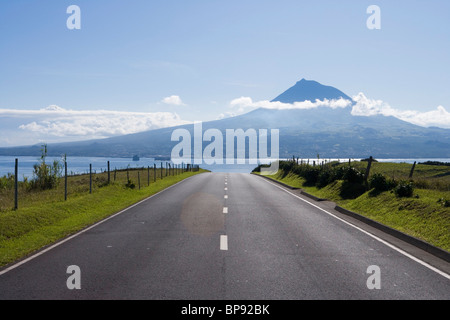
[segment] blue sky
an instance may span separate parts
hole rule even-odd
[[[440,119],[439,125],[445,127],[450,107],[450,1],[365,1],[221,0],[169,0],[161,1],[139,0],[122,1],[116,0],[1,0],[0,5],[0,127],[0,146],[35,143],[36,139],[52,141],[65,141],[127,133],[127,128],[140,119],[135,131],[199,120],[206,121],[248,110],[233,108],[230,102],[245,96],[256,101],[271,100],[303,77],[336,87],[352,97],[362,93],[373,105],[392,113],[423,120],[422,114]],[[367,7],[374,4],[381,8],[381,30],[370,30],[366,27]],[[65,10],[73,4],[81,8],[81,30],[70,30],[65,26],[69,15]],[[88,133],[85,126],[117,126],[114,121],[122,116],[124,128],[112,132],[106,128]],[[45,117],[45,111],[60,112],[69,111],[63,118]],[[106,115],[107,124],[85,119]],[[63,128],[69,121],[71,126],[65,134]],[[432,120],[423,125],[433,125]]]

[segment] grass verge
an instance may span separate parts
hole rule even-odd
[[[170,186],[198,173],[206,172],[201,170],[197,172],[187,172],[174,176],[168,176],[147,186],[133,189],[124,187],[124,183],[112,183],[97,189],[91,194],[85,192],[74,195],[67,200],[45,201],[37,202],[24,206],[16,211],[11,210],[0,212],[0,267],[7,265],[59,240],[71,235],[126,208],[131,205],[163,190]]]
[[[352,211],[395,229],[427,242],[445,250],[450,251],[450,209],[441,205],[438,200],[442,198],[449,199],[450,192],[446,191],[423,189],[415,189],[414,193],[415,197],[405,198],[398,198],[392,191],[387,191],[375,194],[373,191],[368,191],[355,199],[343,199],[340,194],[342,181],[336,181],[322,188],[314,186],[307,186],[304,179],[292,173],[286,175],[279,173],[268,177],[294,187],[300,188],[313,195],[333,201],[344,208]]]

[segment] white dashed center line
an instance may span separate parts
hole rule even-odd
[[[220,238],[220,250],[227,251],[228,249],[228,237],[225,235],[221,235]]]
[[[228,249],[228,239],[227,235],[221,235],[220,238],[220,250],[225,251],[229,250]],[[223,214],[227,214],[228,212],[228,207],[223,207]],[[225,186],[228,186],[227,185],[227,177],[225,177]],[[224,195],[224,199],[228,199],[228,195]],[[223,189],[228,192],[228,188],[226,187]]]

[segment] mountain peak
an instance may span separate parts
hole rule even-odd
[[[333,100],[333,99],[337,100],[341,98],[352,101],[350,97],[341,91],[333,87],[323,85],[316,81],[312,80],[307,80],[303,78],[295,84],[295,85],[284,92],[271,101],[276,101],[286,103],[291,103],[304,101],[308,100],[313,102],[317,100],[325,100],[323,99]]]

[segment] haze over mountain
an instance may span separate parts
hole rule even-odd
[[[216,128],[222,132],[224,139],[224,156],[225,154],[225,129],[256,129],[279,129],[280,137],[280,158],[289,158],[294,155],[306,158],[316,158],[318,153],[323,158],[355,158],[371,156],[378,158],[450,158],[450,129],[420,127],[391,116],[357,116],[352,114],[352,107],[355,103],[348,95],[333,87],[323,85],[317,82],[303,79],[271,101],[289,104],[307,101],[348,100],[348,105],[333,107],[320,105],[309,108],[300,108],[274,109],[260,108],[239,116],[203,123],[203,131]],[[172,132],[178,128],[187,129],[194,137],[193,124],[154,130],[104,139],[65,143],[52,144],[48,145],[49,155],[88,156],[128,157],[138,154],[143,157],[170,157],[173,148],[179,141],[171,141]],[[0,155],[40,155],[40,145],[26,147],[0,148]],[[204,148],[211,142],[203,142]]]

